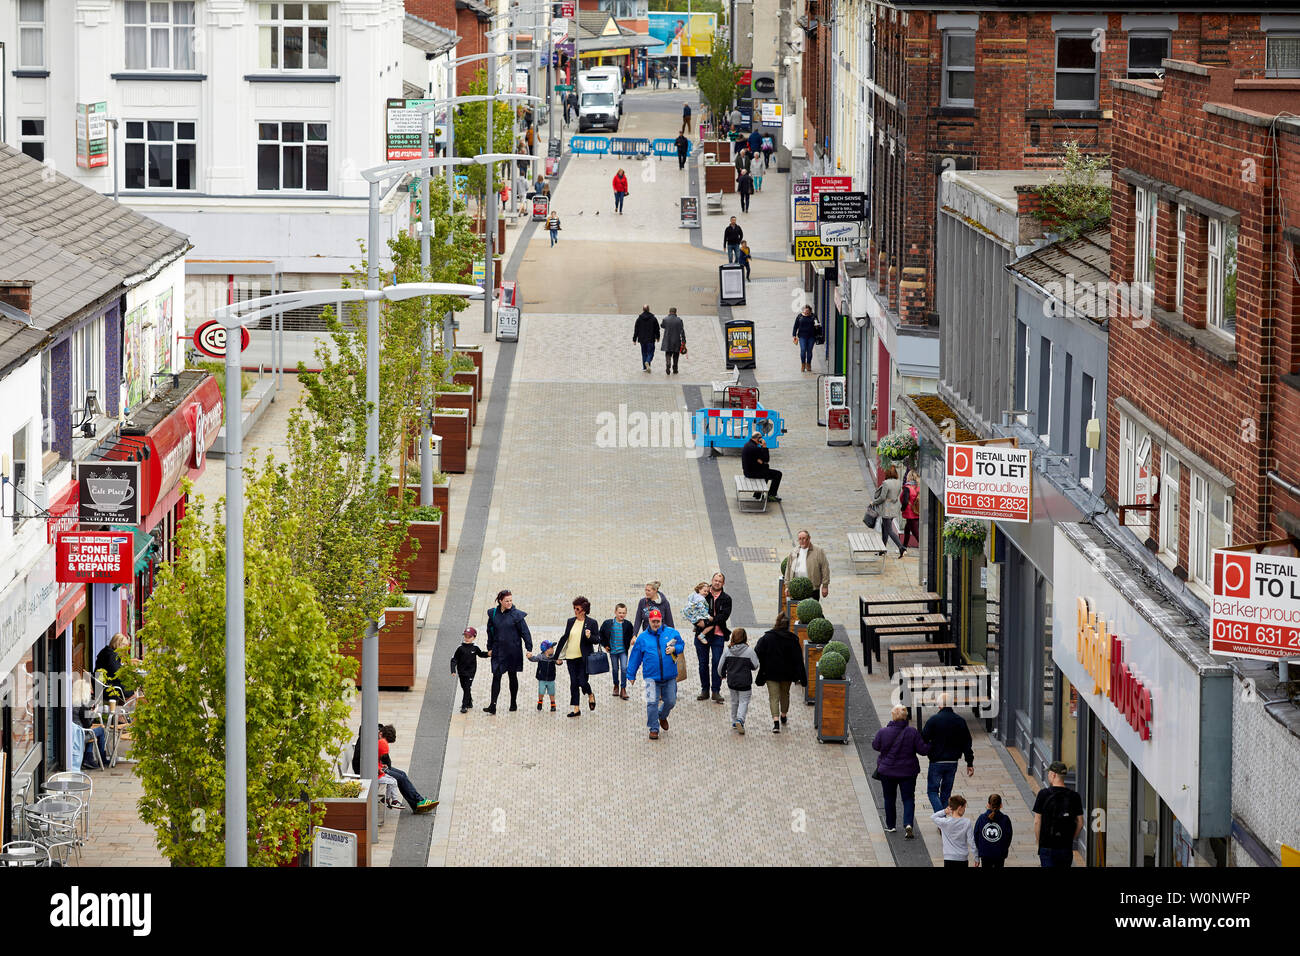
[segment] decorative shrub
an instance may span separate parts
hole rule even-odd
[[[838,641],[829,641],[823,650],[823,655],[829,653],[835,653],[845,658],[846,662],[851,656],[851,652],[848,646],[842,642]]]
[[[788,560],[788,556],[782,559],[780,567],[783,576],[786,572]]]
[[[823,652],[818,664],[818,674],[825,679],[836,680],[844,678],[847,667],[847,661],[842,655],[832,652]]]
[[[414,506],[404,515],[408,521],[439,521],[442,517],[441,509],[435,506]]]
[[[818,617],[808,622],[807,627],[807,638],[810,643],[817,644],[826,644],[831,641],[834,634],[834,627],[827,619]]]
[[[972,518],[949,518],[944,525],[942,534],[945,555],[952,557],[977,557],[983,553],[987,531],[984,521]]]
[[[473,360],[466,355],[457,352],[452,355],[452,363],[451,367],[453,372],[468,371],[473,371],[475,367]]]
[[[342,781],[333,781],[328,784],[328,797],[353,799],[360,796],[362,788],[361,780],[351,779]]]
[[[471,391],[473,386],[468,383],[446,382],[439,382],[436,389],[440,392],[447,392],[462,393]]]
[[[798,620],[802,622],[810,622],[818,618],[824,617],[823,611],[819,601],[811,597],[799,601],[796,610]]]
[[[799,576],[791,579],[787,588],[789,599],[798,602],[815,597],[816,591],[809,577]]]
[[[910,458],[918,452],[918,442],[913,429],[897,429],[880,439],[877,444],[876,451],[878,458],[889,461],[903,461]]]

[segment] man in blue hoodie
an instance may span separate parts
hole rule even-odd
[[[667,717],[677,701],[677,665],[672,655],[681,654],[686,644],[677,630],[663,625],[662,614],[658,609],[651,609],[647,614],[649,626],[636,640],[629,655],[627,667],[627,685],[633,685],[639,670],[643,670],[647,684],[645,693],[649,739],[658,740],[660,728],[665,731],[669,728]]]

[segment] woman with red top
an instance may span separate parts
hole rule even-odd
[[[919,484],[916,470],[908,469],[900,497],[902,506],[901,514],[904,522],[899,558],[903,558],[909,541],[919,541]]]
[[[615,209],[618,214],[622,214],[624,199],[628,192],[628,182],[624,171],[621,167],[615,175],[612,182],[613,186],[615,203]]]

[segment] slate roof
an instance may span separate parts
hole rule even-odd
[[[1074,300],[1065,302],[1075,310],[1099,323],[1109,318],[1107,297],[1098,294],[1098,290],[1108,290],[1110,279],[1110,228],[1107,222],[1071,240],[1062,240],[1034,251],[1007,265],[1006,269],[1044,290],[1053,293],[1060,289],[1063,294],[1057,297],[1065,301],[1067,295]],[[1070,285],[1066,278],[1072,278],[1074,284]]]
[[[49,334],[36,328],[26,314],[4,302],[0,302],[0,377],[6,374],[11,366],[35,350],[44,347],[49,338]]]

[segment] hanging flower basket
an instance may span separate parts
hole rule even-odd
[[[974,558],[983,555],[987,530],[983,521],[970,518],[949,518],[945,524],[942,532],[945,556]]]
[[[916,455],[919,449],[918,442],[913,429],[897,429],[880,439],[876,448],[877,457],[884,461],[905,461]]]

